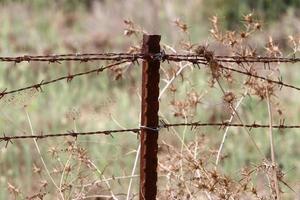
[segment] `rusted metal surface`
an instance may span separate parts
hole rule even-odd
[[[143,61],[142,78],[142,86],[141,131],[141,145],[140,168],[140,200],[155,200],[157,192],[157,164],[158,160],[157,156],[158,146],[157,139],[158,141],[158,131],[157,129],[159,120],[158,119],[159,101],[158,103],[159,89],[159,83],[160,75],[159,77],[160,60],[154,59],[152,55],[155,54],[160,53],[160,46],[159,44],[161,36],[159,35],[143,35],[143,44],[142,53],[146,55],[146,59]]]

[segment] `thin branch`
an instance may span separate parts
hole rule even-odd
[[[163,89],[161,91],[159,95],[158,99],[162,99],[161,98],[163,94],[168,88],[176,78],[177,77],[179,76],[186,67],[191,66],[191,64],[186,64],[182,66],[181,65],[179,69],[175,74],[167,83]]]
[[[136,176],[134,176],[138,162],[139,155],[140,153],[140,149],[141,145],[139,143],[137,150],[135,159],[131,174],[131,175],[128,188],[127,193],[126,200],[129,200],[130,196],[131,186],[132,188],[132,184],[133,178]]]
[[[58,191],[58,192],[60,195],[62,200],[64,200],[64,197],[61,190],[55,182],[52,176],[51,175],[49,170],[46,164],[42,155],[39,147],[35,138],[33,138],[34,143],[41,160],[42,163],[45,169],[47,174],[49,177],[51,181]],[[30,128],[32,136],[33,134],[33,129],[31,121],[28,113],[26,109],[26,107],[24,108],[27,118]]]
[[[110,192],[111,196],[113,199],[114,200],[118,200],[114,194],[109,183],[106,179],[104,175],[103,174],[95,164],[90,160],[89,161],[89,162],[99,174],[103,179],[104,180],[106,180],[105,183],[107,187]]]
[[[272,111],[269,94],[268,88],[266,87],[267,104],[268,108],[269,122],[270,127],[269,130],[270,147],[271,149],[271,158],[272,164],[273,176],[275,188],[276,196],[277,197],[276,199],[280,200],[280,194],[279,185],[277,177],[276,165],[275,154],[274,140],[273,135],[273,131],[272,126],[273,128],[272,122],[273,124],[272,115]]]
[[[215,168],[217,168],[220,158],[221,153],[225,142],[226,137],[230,127],[228,126],[227,126],[223,135],[222,141],[219,147],[216,160],[215,164]],[[238,106],[239,107],[244,99],[248,92],[247,90],[240,99],[236,105],[234,109],[237,113]],[[235,115],[235,113],[236,112],[232,111],[230,119],[227,121],[230,123],[232,122]]]

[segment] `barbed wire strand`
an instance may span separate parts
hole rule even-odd
[[[8,91],[5,91],[8,89],[6,89],[1,92],[0,93],[0,99],[9,94],[16,93],[26,90],[33,89],[35,89],[39,91],[42,91],[42,86],[48,85],[59,81],[66,80],[68,82],[72,81],[75,77],[77,77],[90,74],[93,73],[99,73],[104,71],[105,70],[121,64],[128,62],[132,62],[132,60],[127,60],[123,61],[100,67],[95,69],[83,72],[73,74],[64,76],[54,79],[47,81],[43,81],[43,79],[40,83],[17,89]]]
[[[77,61],[84,62],[102,60],[108,60],[106,61],[112,60],[119,61],[123,60],[134,59],[143,58],[142,54],[119,53],[85,53],[83,54],[65,54],[45,55],[36,55],[38,56],[31,55],[27,55],[11,57],[0,57],[0,62],[12,62],[16,63],[27,62],[36,61],[40,62],[59,63],[62,61]]]
[[[254,122],[255,123],[250,124],[232,123],[225,122],[213,123],[203,123],[199,122],[185,123],[178,123],[170,124],[162,122],[161,122],[162,124],[160,128],[178,127],[183,126],[198,127],[205,127],[216,126],[221,128],[224,127],[237,127],[256,128],[270,128],[270,125],[266,124],[258,124]],[[273,125],[272,128],[283,129],[296,129],[300,128],[300,125],[284,125],[284,121],[277,125]]]
[[[13,62],[17,63],[26,62],[36,61],[43,62],[51,62],[72,61],[78,61],[83,62],[101,60],[114,60],[119,61],[128,59],[132,58],[139,59],[144,59],[150,56],[140,53],[72,53],[68,54],[64,54],[42,55],[33,55],[11,56],[4,56],[0,57],[0,62]],[[215,57],[216,61],[221,62],[232,62],[239,63],[246,62],[251,63],[256,62],[265,63],[280,62],[291,63],[295,63],[300,62],[300,58],[292,57],[278,57],[256,56],[257,57],[251,56],[223,56],[217,55]],[[187,61],[193,62],[202,61],[207,61],[203,55],[191,54],[171,54],[159,53],[159,55],[151,55],[157,57],[162,57],[163,60],[176,61],[176,62]]]
[[[38,90],[43,86],[49,84],[66,79],[70,81],[75,77],[84,75],[96,72],[98,73],[106,69],[129,61],[133,62],[137,62],[137,59],[141,58],[146,59],[151,56],[155,59],[173,61],[177,62],[186,61],[190,62],[197,66],[200,64],[207,65],[208,63],[206,58],[201,55],[185,54],[168,54],[160,53],[156,55],[134,54],[126,53],[88,53],[84,54],[66,54],[54,55],[28,56],[28,55],[16,57],[0,57],[0,61],[10,61],[18,63],[25,61],[42,61],[57,62],[67,60],[72,60],[84,62],[91,60],[101,59],[106,60],[117,60],[121,62],[99,68],[89,71],[71,75],[65,76],[52,80],[46,82],[42,81],[40,83],[25,87],[9,91],[3,90],[0,94],[0,99],[6,95],[34,88]],[[228,56],[215,56],[216,61],[224,62],[229,61],[225,59],[233,59],[229,62],[249,62],[253,61],[266,63],[267,62],[290,62],[294,63],[300,61],[300,58],[268,57],[250,57]],[[247,71],[243,71],[236,69],[219,65],[219,67],[228,70],[245,75],[263,80],[286,87],[294,89],[300,91],[300,87],[285,83],[281,80],[274,80],[264,77],[253,74]],[[87,57],[95,55],[97,57]]]
[[[57,137],[64,137],[69,136],[77,138],[79,136],[102,135],[108,135],[112,136],[112,134],[117,133],[130,133],[130,132],[138,134],[140,133],[141,129],[148,128],[154,129],[152,128],[154,127],[139,127],[141,128],[121,129],[107,130],[97,131],[83,132],[79,132],[69,131],[65,133],[53,134],[45,134],[41,133],[40,135],[20,135],[8,136],[4,134],[0,138],[0,142],[6,141],[4,142],[8,143],[6,145],[14,140],[33,139],[43,139]],[[253,128],[269,128],[271,127],[267,124],[256,124],[258,123],[249,124],[227,123],[228,122],[210,123],[193,122],[191,123],[171,123],[173,124],[162,122],[164,121],[160,121],[161,125],[154,130],[158,130],[157,131],[161,129],[167,129],[170,127],[191,126],[191,130],[192,129],[196,127],[217,127],[221,128],[230,126],[231,127],[244,127],[252,129]],[[272,128],[283,129],[299,129],[300,125],[284,125],[284,122],[280,122],[282,123],[278,125],[273,125]]]
[[[279,85],[290,88],[300,91],[300,87],[295,86],[290,84],[285,83],[281,80],[277,80],[279,81],[273,80],[268,78],[253,74],[251,72],[247,72],[236,69],[230,68],[231,67],[226,67],[222,65],[220,65],[220,68],[226,69],[237,73],[249,76],[269,82]]]
[[[272,83],[285,87],[294,89],[300,91],[300,87],[294,86],[296,85],[288,84],[286,83],[281,80],[274,80],[261,76],[254,74],[248,71],[243,71],[229,67],[225,67],[224,65],[218,65],[220,68],[231,71],[244,75],[267,81],[268,82]],[[190,61],[193,65],[197,65],[199,68],[198,64],[208,65],[207,61],[200,61],[188,60],[189,63]]]
[[[123,133],[128,132],[139,133],[140,129],[139,128],[137,129],[125,129],[109,130],[97,131],[83,132],[79,132],[69,131],[65,133],[53,134],[49,134],[31,135],[24,135],[6,136],[5,134],[1,137],[0,138],[0,142],[6,141],[4,142],[8,143],[6,145],[14,140],[31,139],[41,139],[57,137],[64,137],[69,136],[77,138],[78,136],[82,136],[101,135],[108,135],[112,136],[112,134],[117,133]]]
[[[146,59],[149,55],[142,54],[122,53],[84,53],[82,54],[66,54],[44,55],[33,56],[27,55],[15,57],[0,57],[0,61],[12,62],[19,63],[25,61],[29,62],[32,61],[46,61],[50,62],[71,61],[78,61],[85,62],[95,60],[118,60],[118,61],[131,59],[134,63],[138,59]],[[286,62],[295,63],[300,61],[300,58],[271,57],[267,57],[259,56],[255,57],[251,56],[215,56],[215,60],[219,62],[234,62],[238,63],[247,62],[260,62],[264,63],[277,62]],[[207,65],[207,59],[203,55],[187,54],[169,54],[159,53],[159,55],[153,55],[151,56],[157,59],[179,62],[187,61],[197,65],[202,64]],[[270,79],[247,72],[220,65],[221,68],[225,69],[249,76],[257,78],[263,80],[286,87],[294,89],[300,91],[300,87],[285,83],[280,80],[278,81]],[[51,81],[43,82],[30,86],[14,90],[8,92],[4,91],[0,94],[0,99],[6,94],[14,93],[33,88],[41,88],[41,86],[64,79],[68,79],[68,77],[70,81],[71,76],[67,76]],[[97,71],[97,70],[90,72],[91,73]]]
[[[264,63],[282,62],[287,63],[295,63],[300,62],[300,58],[292,57],[291,58],[287,57],[276,57],[256,56],[257,57],[251,56],[214,56],[215,60],[219,62],[225,62],[244,63],[259,63],[257,62]],[[206,61],[206,59],[203,55],[191,54],[166,54],[165,56],[165,60],[181,62],[182,61],[196,62],[199,61]]]

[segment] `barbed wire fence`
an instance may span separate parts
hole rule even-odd
[[[180,123],[167,123],[159,119],[158,112],[158,98],[159,90],[158,85],[160,80],[159,75],[159,71],[160,63],[167,62],[189,62],[196,68],[201,69],[201,65],[210,67],[213,72],[211,65],[215,66],[217,70],[227,70],[251,78],[259,79],[276,85],[300,91],[300,87],[284,82],[281,77],[276,80],[263,76],[258,75],[254,70],[244,68],[243,70],[224,66],[223,63],[261,63],[265,65],[272,63],[296,63],[300,62],[300,58],[253,56],[215,56],[209,51],[203,50],[195,54],[168,54],[160,50],[160,36],[156,35],[144,35],[143,46],[142,53],[95,53],[73,54],[39,55],[37,56],[29,55],[10,57],[0,57],[0,62],[8,62],[17,64],[24,62],[35,62],[60,63],[67,61],[71,61],[83,63],[94,61],[111,61],[113,63],[90,70],[63,76],[50,80],[42,80],[38,83],[23,87],[11,90],[3,89],[0,93],[0,100],[5,96],[31,89],[35,89],[40,92],[43,91],[42,87],[64,80],[70,83],[74,78],[101,73],[113,67],[126,63],[139,64],[140,59],[143,63],[142,100],[142,105],[141,126],[127,129],[100,130],[83,132],[67,131],[64,133],[42,133],[30,135],[19,134],[15,135],[11,135],[6,133],[0,136],[0,142],[4,142],[6,147],[15,140],[37,139],[38,140],[56,137],[74,137],[96,135],[106,135],[111,136],[114,134],[134,133],[140,135],[141,140],[140,187],[140,199],[155,199],[157,191],[156,180],[157,182],[157,140],[158,134],[161,129],[168,129],[171,127],[188,126],[192,129],[198,127],[217,127],[221,128],[228,127],[242,127],[250,129],[259,128],[295,129],[299,129],[300,125],[285,125],[284,121],[277,125],[261,124],[254,123],[250,124],[222,122],[214,123],[202,122]]]

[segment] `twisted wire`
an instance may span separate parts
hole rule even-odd
[[[265,77],[254,74],[250,73],[252,72],[242,71],[237,69],[229,68],[231,67],[226,67],[222,65],[218,66],[223,69],[224,69],[235,72],[241,74],[245,75],[259,79],[264,80],[268,82],[276,84],[281,86],[290,88],[300,91],[300,87],[295,86],[291,84],[284,83],[284,82],[280,80],[276,81],[278,80],[273,80]]]
[[[231,71],[244,75],[251,77],[257,78],[258,79],[265,80],[265,81],[279,85],[283,87],[285,87],[293,89],[300,91],[300,87],[298,87],[294,85],[286,83],[281,80],[275,80],[271,79],[261,76],[254,74],[249,71],[244,71],[236,69],[229,67],[225,67],[225,66],[220,64],[218,67],[223,69]],[[204,61],[198,61],[194,59],[189,60],[188,58],[187,60],[183,60],[186,61],[190,62],[194,65],[200,65],[198,64],[208,65],[208,62],[203,60]]]
[[[141,54],[118,53],[117,53],[85,53],[81,54],[65,54],[45,55],[27,55],[11,57],[0,57],[0,62],[12,62],[16,63],[27,62],[35,61],[44,62],[55,63],[59,63],[63,61],[77,61],[84,62],[101,60],[105,60],[109,61],[111,60],[118,61],[132,59],[136,59],[143,58],[143,55]]]
[[[100,135],[108,135],[112,136],[112,134],[117,133],[124,133],[128,132],[139,133],[140,129],[136,128],[134,129],[121,129],[107,130],[99,131],[81,132],[76,132],[70,131],[65,133],[53,134],[49,134],[31,135],[24,135],[6,136],[4,133],[4,135],[0,137],[0,142],[6,141],[4,142],[10,142],[14,140],[33,139],[43,139],[57,137],[63,137],[67,136],[76,137],[81,136]]]
[[[178,127],[183,126],[198,127],[220,127],[237,127],[256,128],[270,128],[270,125],[253,123],[251,124],[230,123],[226,122],[212,123],[203,123],[199,122],[185,123],[175,123],[171,124],[162,122],[161,128]],[[272,128],[279,129],[296,129],[300,128],[300,125],[288,125],[281,124],[277,125],[272,125]]]
[[[68,54],[64,54],[42,55],[33,55],[11,56],[0,56],[0,62],[13,62],[17,63],[26,62],[36,61],[43,62],[48,62],[52,63],[56,62],[60,63],[62,61],[77,61],[84,62],[100,60],[113,60],[118,61],[130,59],[134,58],[135,59],[146,59],[149,55],[138,53],[72,53]],[[213,57],[215,57],[216,61],[221,62],[229,62],[240,63],[244,62],[251,63],[257,62],[264,63],[280,62],[289,63],[295,63],[300,62],[300,58],[292,57],[281,57],[253,56],[222,56],[218,55]],[[156,57],[160,57],[164,60],[179,62],[184,61],[197,62],[202,61],[206,61],[206,59],[203,55],[191,54],[166,54],[162,52],[157,55],[150,55]]]
[[[240,63],[272,63],[276,62],[291,63],[295,63],[300,62],[300,58],[292,57],[291,58],[287,57],[276,57],[256,56],[257,57],[251,56],[214,56],[214,59],[219,62]],[[207,60],[203,55],[189,54],[166,54],[165,56],[165,60],[173,61],[178,62],[186,61],[193,62],[197,62],[199,61],[206,62]]]

